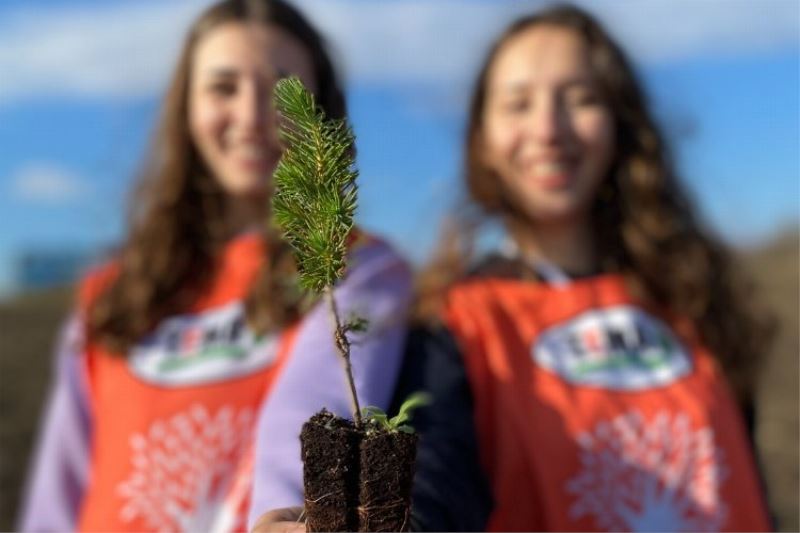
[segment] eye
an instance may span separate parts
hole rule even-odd
[[[216,96],[228,96],[233,95],[236,91],[236,85],[234,82],[226,80],[217,80],[207,85],[206,90],[210,93]]]
[[[509,114],[518,114],[523,113],[530,108],[530,102],[528,98],[512,98],[501,102],[500,108],[504,113]]]
[[[601,105],[603,101],[599,93],[595,89],[587,87],[575,87],[567,90],[564,96],[564,100],[567,105],[571,107],[579,107]]]

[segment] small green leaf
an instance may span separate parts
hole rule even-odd
[[[376,406],[366,406],[361,409],[363,417],[370,417],[374,416],[379,415],[387,416],[383,410]]]
[[[389,422],[388,415],[381,409],[375,406],[368,406],[361,409],[362,417],[366,420],[367,424],[375,425],[388,430],[393,430]]]
[[[364,332],[367,330],[369,322],[367,319],[359,316],[353,315],[347,319],[343,325],[345,332]]]
[[[389,423],[396,428],[406,423],[411,417],[414,410],[420,407],[430,404],[432,401],[432,397],[430,394],[423,392],[415,392],[404,401],[399,410],[399,414],[389,420]]]

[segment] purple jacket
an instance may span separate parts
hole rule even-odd
[[[259,412],[255,438],[255,468],[251,495],[250,524],[265,511],[275,507],[303,504],[299,434],[303,422],[322,407],[341,415],[350,415],[350,402],[341,362],[333,343],[331,319],[325,306],[319,304],[304,317],[288,360]],[[68,320],[61,334],[56,352],[54,377],[19,518],[19,529],[25,531],[75,531],[91,466],[92,421],[83,369],[83,328],[80,317],[76,315]],[[405,335],[405,318],[411,295],[411,273],[405,262],[385,242],[374,241],[356,248],[349,259],[350,271],[334,292],[343,317],[355,313],[370,320],[368,331],[354,339],[352,355],[356,385],[362,405],[388,407],[399,369]],[[207,529],[224,530],[226,508],[209,511]]]

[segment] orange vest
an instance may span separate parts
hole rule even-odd
[[[218,274],[205,295],[185,314],[166,319],[124,357],[115,356],[96,344],[89,344],[84,350],[93,424],[90,477],[79,519],[79,529],[83,531],[192,531],[208,526],[210,515],[225,522],[222,527],[245,530],[243,507],[221,512],[232,491],[242,491],[242,472],[248,472],[250,438],[259,408],[292,344],[294,328],[277,335],[255,338],[244,323],[243,301],[263,260],[263,248],[257,235],[246,235],[231,242],[223,252]],[[84,309],[117,273],[113,265],[89,277],[82,290],[82,305]]]
[[[494,493],[495,507],[489,523],[490,530],[518,531],[663,530],[675,531],[732,530],[761,531],[770,528],[759,482],[739,410],[712,355],[701,345],[690,327],[634,300],[621,277],[609,275],[574,281],[562,288],[518,280],[486,279],[465,282],[451,292],[444,318],[460,344],[472,390],[482,459]]]

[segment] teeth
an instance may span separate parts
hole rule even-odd
[[[265,157],[265,150],[262,146],[256,145],[238,145],[235,149],[238,154],[245,157],[254,159],[261,158]]]
[[[567,172],[567,165],[563,163],[559,162],[538,162],[533,167],[533,171],[535,175],[544,175],[561,174]]]

